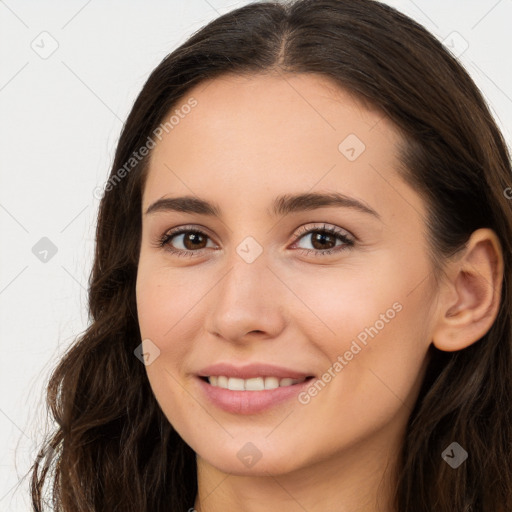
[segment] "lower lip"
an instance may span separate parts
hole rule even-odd
[[[252,391],[236,391],[227,389],[212,385],[198,377],[199,384],[208,399],[216,406],[228,412],[236,414],[246,415],[259,413],[297,396],[303,390],[309,385],[312,378],[307,379],[300,383],[268,390]]]

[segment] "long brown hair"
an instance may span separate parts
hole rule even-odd
[[[431,360],[404,439],[395,496],[396,512],[492,512],[512,510],[512,337],[511,325],[512,244],[512,202],[505,196],[512,179],[510,154],[482,96],[465,70],[435,37],[418,24],[393,8],[372,0],[299,0],[291,2],[255,2],[216,18],[167,56],[151,74],[130,112],[118,144],[109,184],[101,200],[97,225],[95,258],[89,284],[90,326],[78,338],[55,369],[48,386],[47,401],[58,427],[41,449],[40,455],[50,452],[56,455],[49,464],[34,463],[31,486],[34,511],[44,511],[47,493],[55,511],[183,512],[193,504],[197,490],[195,455],[165,418],[151,391],[144,367],[133,351],[141,343],[135,299],[135,286],[141,235],[141,201],[147,167],[147,155],[126,171],[126,165],[192,86],[225,73],[313,73],[334,79],[341,87],[389,117],[404,135],[405,143],[400,152],[401,176],[421,194],[428,207],[428,235],[433,263],[441,269],[444,259],[464,246],[473,230],[487,226],[497,233],[505,255],[504,278],[499,315],[486,336],[462,351],[442,352],[431,346]],[[456,441],[470,453],[468,459],[454,471],[442,458],[442,451]]]

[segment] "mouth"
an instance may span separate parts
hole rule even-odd
[[[237,365],[230,362],[219,362],[201,369],[196,375],[196,381],[199,385],[199,391],[208,403],[227,412],[238,415],[260,413],[272,408],[292,402],[310,383],[314,376],[308,372],[297,370],[301,365],[297,364],[295,368],[276,365],[272,363],[254,362],[243,365]]]
[[[295,379],[288,377],[282,378],[275,376],[265,376],[249,378],[246,379],[234,377],[230,377],[223,375],[213,375],[211,376],[201,376],[200,378],[211,386],[233,391],[258,391],[273,390],[279,388],[294,386],[294,385],[301,384],[314,378],[313,376],[308,376],[297,379]]]
[[[230,377],[223,375],[211,375],[209,376],[198,376],[196,381],[199,385],[199,391],[207,402],[217,408],[234,415],[256,415],[277,407],[291,404],[298,399],[299,394],[304,391],[314,378],[312,375],[298,378],[270,376],[252,377],[248,378]]]

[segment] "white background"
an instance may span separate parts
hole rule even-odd
[[[170,52],[209,20],[246,3],[221,0],[113,1],[86,0],[35,2],[10,0],[0,1],[0,224],[1,228],[0,291],[0,511],[29,511],[27,486],[29,462],[45,423],[43,393],[48,375],[67,345],[87,327],[87,282],[92,264],[95,222],[98,202],[92,191],[106,181],[122,124],[150,71]],[[468,46],[459,58],[485,95],[510,147],[512,128],[512,67],[510,59],[512,0],[392,0],[386,1],[420,22],[442,40],[454,40],[456,53]],[[44,264],[32,253],[32,248],[42,237],[50,238],[58,252]],[[45,59],[36,53],[50,50],[58,44],[56,51]]]

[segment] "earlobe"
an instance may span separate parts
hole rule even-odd
[[[447,279],[441,285],[436,324],[432,338],[435,347],[444,351],[455,351],[463,349],[479,340],[489,331],[497,316],[499,309],[503,276],[503,257],[501,245],[497,236],[491,229],[484,228],[474,231],[461,254],[456,260],[449,262],[446,272]]]

